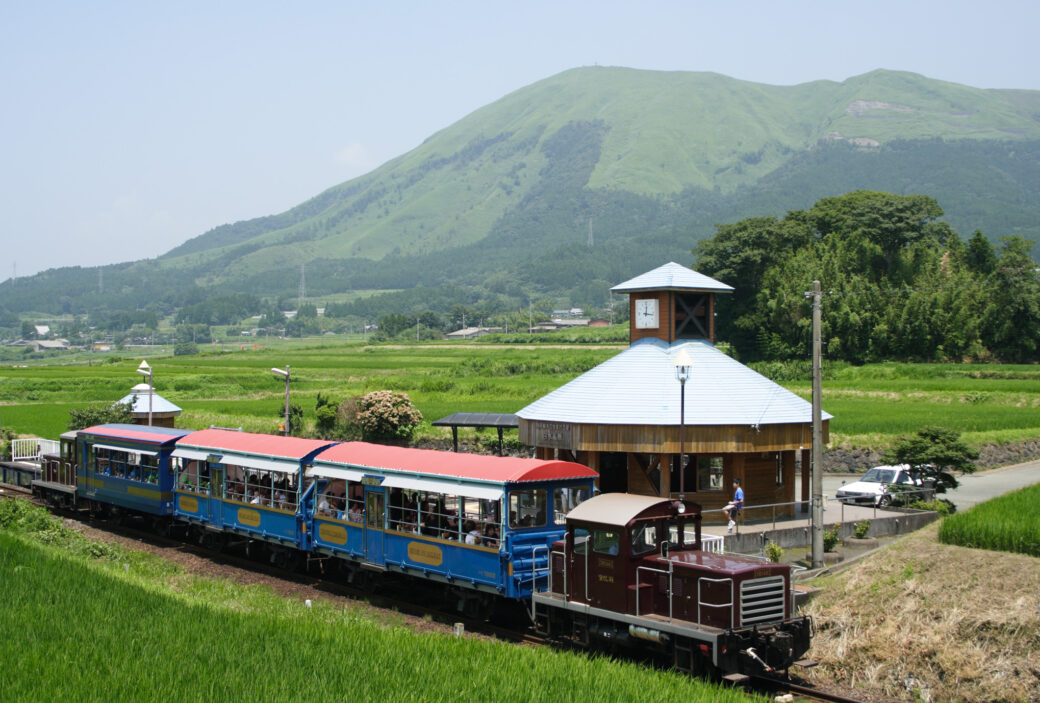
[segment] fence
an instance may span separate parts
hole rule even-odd
[[[54,440],[35,438],[30,438],[26,439],[13,439],[11,445],[11,461],[30,463],[40,463],[40,458],[42,454],[57,454],[60,449],[60,443]]]

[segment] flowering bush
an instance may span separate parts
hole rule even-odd
[[[406,439],[411,437],[414,431],[423,419],[421,412],[415,407],[405,393],[386,390],[372,392],[357,398],[355,404],[356,409],[354,420],[366,439]]]

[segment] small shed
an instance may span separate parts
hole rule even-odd
[[[152,426],[168,427],[174,427],[176,418],[180,415],[182,409],[156,393],[147,383],[142,383],[133,387],[131,393],[119,400],[117,404],[133,403],[131,410],[135,424],[148,425],[149,411],[151,411]],[[149,397],[151,393],[151,404],[149,404]]]

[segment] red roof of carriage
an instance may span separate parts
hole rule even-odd
[[[263,456],[297,459],[301,459],[331,444],[331,441],[310,439],[216,429],[210,429],[194,432],[177,441],[177,447],[189,447],[215,452],[233,452]]]
[[[158,444],[165,444],[189,434],[192,430],[153,426],[117,423],[93,426],[78,431],[82,434],[88,434],[98,438]]]
[[[332,446],[316,456],[314,461],[377,470],[394,470],[424,475],[500,483],[509,483],[584,478],[595,478],[598,474],[590,468],[575,462],[492,456],[380,445],[361,442],[349,442]]]

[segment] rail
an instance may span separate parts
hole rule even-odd
[[[11,443],[11,460],[16,462],[39,463],[43,454],[57,454],[60,450],[60,444],[57,440],[53,440],[37,438],[24,438],[22,439],[14,439]]]

